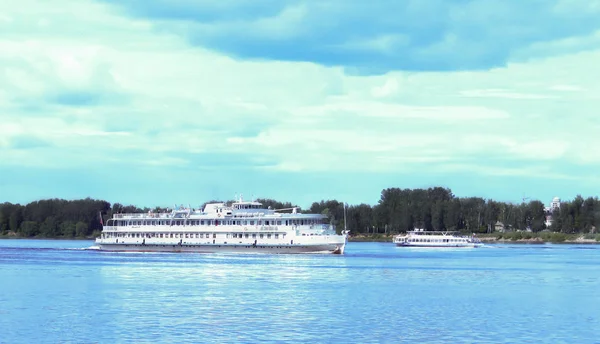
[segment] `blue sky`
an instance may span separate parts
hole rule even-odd
[[[382,188],[450,187],[457,196],[477,196],[515,202],[526,196],[549,203],[552,197],[596,196],[600,185],[600,63],[600,0],[553,0],[509,1],[502,0],[290,1],[107,0],[51,1],[24,0],[0,5],[0,201],[25,203],[42,198],[92,198],[142,206],[200,204],[209,199],[230,199],[236,194],[289,201],[304,207],[322,199],[338,199],[353,204],[378,202]]]

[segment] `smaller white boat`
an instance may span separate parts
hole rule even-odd
[[[455,231],[425,231],[422,229],[417,229],[413,231],[409,231],[405,234],[396,235],[393,239],[393,241],[397,246],[408,247],[479,247],[484,244],[474,235],[468,236]]]

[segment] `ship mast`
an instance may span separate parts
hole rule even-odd
[[[344,233],[348,232],[347,231],[347,227],[346,212],[346,205],[347,205],[345,201],[344,204]]]

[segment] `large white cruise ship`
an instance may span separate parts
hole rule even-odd
[[[253,201],[245,201],[241,198],[229,205],[222,203],[208,203],[201,211],[188,208],[179,208],[167,213],[148,213],[114,214],[103,227],[101,235],[96,239],[94,248],[107,251],[151,251],[212,253],[216,252],[257,253],[325,253],[343,254],[347,240],[347,231],[337,234],[333,225],[329,224],[326,216],[319,214],[301,214],[294,208],[276,210],[264,207],[261,203]]]

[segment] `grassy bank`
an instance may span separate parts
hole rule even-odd
[[[357,234],[355,235],[350,235],[348,239],[348,241],[353,242],[392,242],[393,236],[394,235],[387,234],[389,235],[383,234]]]
[[[8,232],[0,233],[0,239],[28,239],[61,240],[93,240],[99,236],[101,232],[96,231],[92,234],[84,237],[78,236],[71,236],[67,237],[63,236],[49,237],[41,235],[34,236],[30,237],[23,236],[17,233],[10,231]]]
[[[600,234],[569,234],[554,232],[541,232],[537,233],[525,232],[513,232],[503,233],[495,232],[497,233],[479,234],[478,237],[482,242],[489,243],[542,243],[600,243]],[[349,242],[392,242],[394,234],[356,234],[349,237]]]
[[[507,233],[496,233],[484,234],[479,236],[480,240],[484,242],[494,242],[525,243],[600,243],[600,234],[570,234],[555,232],[540,232],[536,233],[526,232],[509,232]]]

